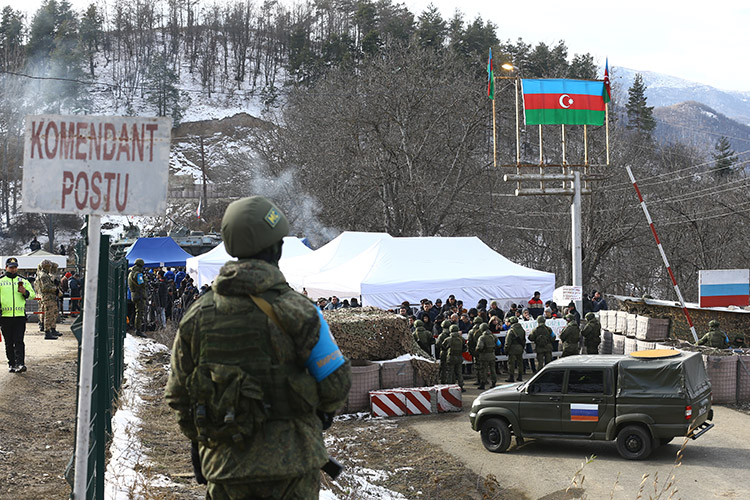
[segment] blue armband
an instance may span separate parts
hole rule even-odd
[[[329,326],[325,320],[319,308],[317,312],[320,322],[319,338],[306,363],[306,367],[318,382],[323,380],[345,363],[344,357],[335,342],[331,334]]]

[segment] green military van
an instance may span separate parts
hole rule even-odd
[[[652,350],[623,355],[570,356],[551,362],[526,382],[500,386],[479,394],[471,407],[470,419],[473,430],[480,432],[483,445],[491,452],[506,452],[514,435],[520,444],[524,438],[555,438],[593,440],[616,440],[618,452],[625,458],[637,460],[647,458],[655,446],[664,445],[677,436],[688,436],[694,440],[712,427],[711,386],[700,354],[670,350]]]

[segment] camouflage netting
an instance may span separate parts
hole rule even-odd
[[[427,360],[434,359],[418,346],[409,329],[407,320],[400,316],[372,307],[364,308],[349,308],[332,311],[324,311],[324,316],[338,345],[345,356],[352,360],[361,360],[380,361],[393,359],[407,354],[427,359],[411,359],[411,364],[427,386],[438,383],[439,366],[437,362]]]

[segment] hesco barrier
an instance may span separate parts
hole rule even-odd
[[[380,389],[380,365],[366,360],[352,360],[352,382],[345,410],[349,412],[354,411],[366,410],[370,404],[369,392]]]
[[[99,260],[98,287],[95,336],[91,407],[90,436],[86,493],[86,500],[105,499],[104,481],[106,466],[106,453],[110,440],[112,427],[111,422],[115,399],[121,388],[124,370],[124,340],[126,332],[126,292],[127,262],[125,258],[114,260],[109,257],[109,236],[102,235]],[[76,319],[71,328],[79,343],[78,359],[80,363],[82,332],[82,315]],[[65,477],[72,486],[74,457],[72,457]],[[81,266],[85,269],[85,263]]]
[[[713,403],[733,403],[737,402],[737,379],[738,375],[737,370],[737,356],[720,356],[702,355],[708,376],[711,382]]]

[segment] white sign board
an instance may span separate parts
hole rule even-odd
[[[109,215],[164,215],[166,211],[171,118],[39,115],[26,117],[22,199],[24,212],[34,212]]]
[[[578,301],[582,301],[582,295],[583,295],[581,286],[563,286],[562,288],[563,298],[564,302],[568,302],[572,301],[574,302]]]

